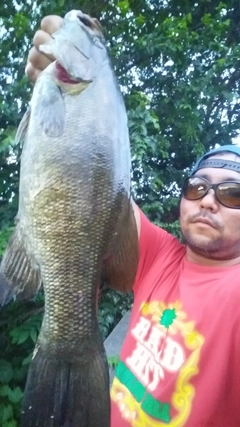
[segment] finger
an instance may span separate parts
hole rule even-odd
[[[45,17],[44,17],[41,22],[41,29],[47,33],[51,34],[58,30],[61,27],[63,20],[60,16],[54,15],[49,15]]]
[[[42,61],[44,62],[44,57],[49,58],[50,61],[54,61],[54,57],[50,55],[42,54],[40,56],[39,50],[39,46],[42,44],[44,44],[50,41],[52,38],[50,34],[42,30],[37,30],[34,36],[33,42],[35,49],[35,51],[33,51],[34,61],[36,57],[36,60]],[[44,63],[42,68],[43,69],[45,68]],[[46,61],[46,65],[50,64],[47,62]]]
[[[29,78],[31,82],[35,83],[41,71],[33,67],[31,63],[28,63],[25,69],[25,72],[28,77]]]
[[[36,48],[38,49],[40,44],[42,44],[46,43],[52,39],[51,35],[48,33],[42,30],[37,30],[35,34],[33,39],[33,43]]]
[[[39,52],[36,47],[32,47],[30,51],[28,57],[27,64],[29,63],[35,68],[41,71],[42,70],[43,70],[52,62],[52,58],[49,57]]]

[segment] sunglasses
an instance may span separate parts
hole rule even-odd
[[[194,176],[186,179],[183,185],[182,190],[182,195],[185,199],[190,200],[198,200],[203,198],[207,194],[210,189],[214,189],[215,196],[219,203],[226,207],[236,209],[240,209],[240,182],[231,181],[227,181],[220,183],[216,184],[212,184],[204,178]]]

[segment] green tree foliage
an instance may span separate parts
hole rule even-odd
[[[0,94],[0,257],[3,252],[13,228],[18,202],[19,165],[22,146],[14,144],[14,133],[29,101],[32,88],[24,74],[27,53],[31,46],[34,33],[44,15],[51,13],[63,15],[70,9],[80,9],[100,19],[103,25],[114,67],[124,95],[128,112],[132,159],[133,196],[151,220],[180,237],[178,221],[179,185],[196,158],[206,150],[218,144],[230,143],[238,136],[240,127],[239,102],[240,67],[240,5],[238,0],[227,0],[223,2],[216,0],[105,0],[58,0],[26,1],[20,0],[0,3],[1,49]],[[28,366],[41,323],[44,301],[41,293],[34,301],[23,303],[12,303],[0,310],[0,427],[16,427],[19,417],[20,403]],[[100,291],[99,321],[103,336],[105,338],[131,304],[131,295],[123,296],[104,287]]]

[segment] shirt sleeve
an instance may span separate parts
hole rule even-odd
[[[135,281],[133,288],[134,293],[136,293],[141,282],[146,273],[148,272],[155,259],[159,254],[165,250],[166,246],[174,240],[176,239],[170,234],[166,231],[150,222],[143,212],[140,209],[140,226],[139,249],[139,262],[136,276]]]

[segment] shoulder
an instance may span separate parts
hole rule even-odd
[[[165,230],[151,223],[141,210],[140,213],[140,224],[139,247],[139,262],[134,288],[135,293],[145,276],[156,269],[158,272],[163,269],[168,269],[168,266],[176,267],[179,263],[184,255],[186,250],[185,246],[179,242],[177,238],[173,236]]]
[[[163,251],[166,253],[166,248],[178,249],[183,247],[183,246],[176,237],[172,235],[168,232],[162,228],[150,222],[144,213],[140,210],[140,226],[139,241],[140,251],[148,250],[151,254],[155,255],[159,254],[159,252]]]

